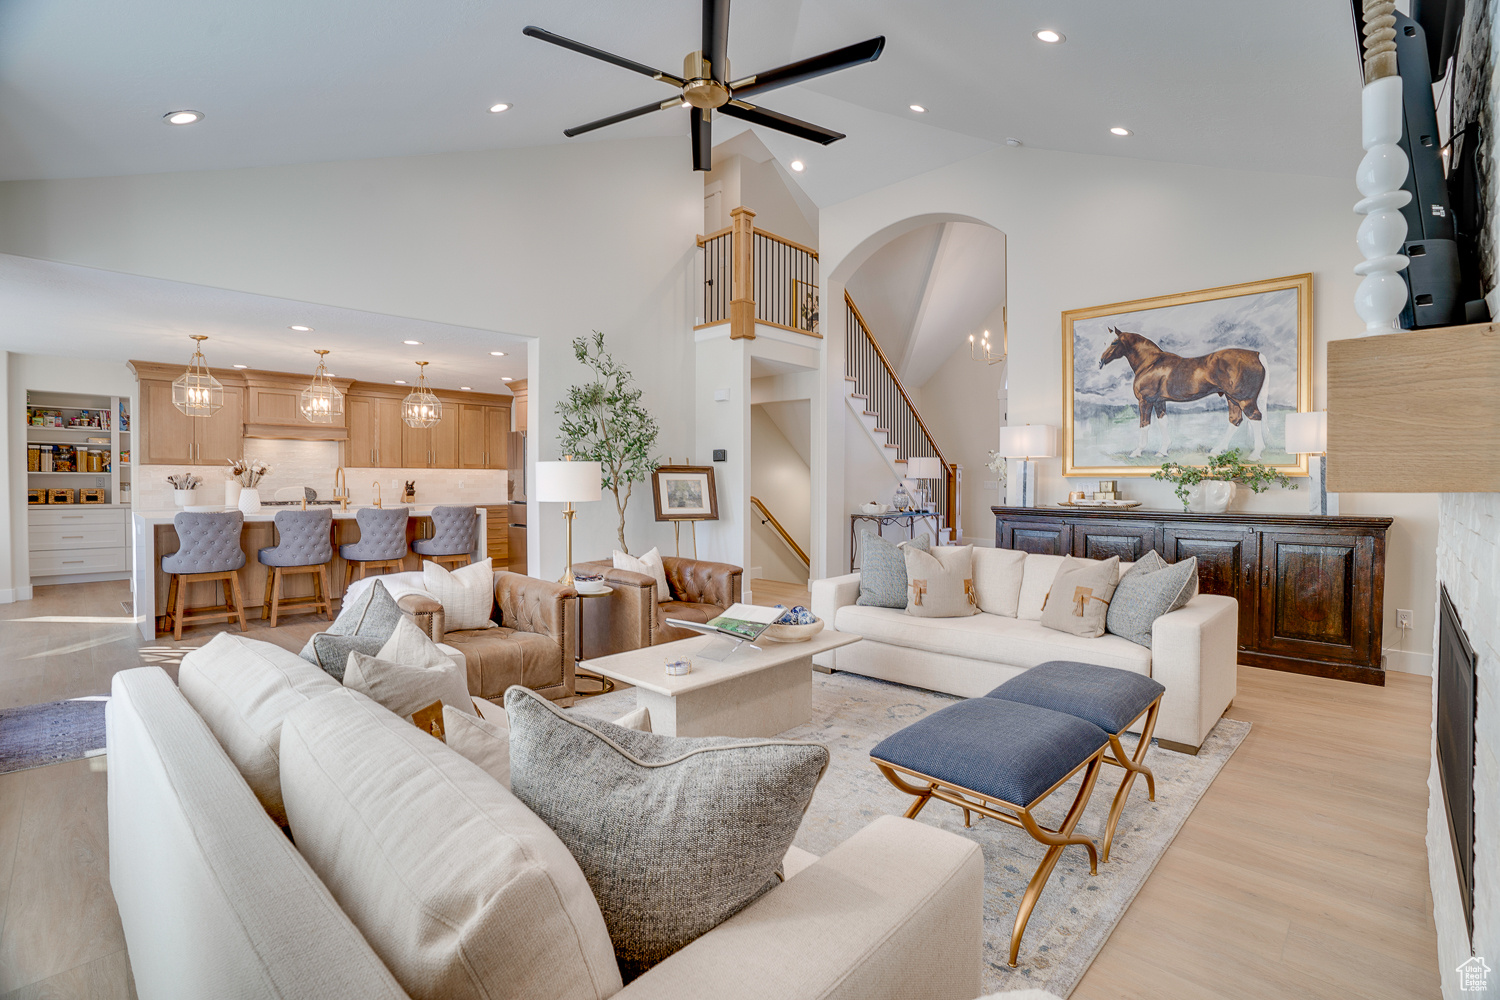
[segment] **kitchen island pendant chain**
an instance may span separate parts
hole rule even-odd
[[[223,386],[210,372],[201,349],[201,343],[209,338],[204,335],[190,335],[195,342],[195,350],[184,373],[172,382],[172,403],[179,411],[190,417],[210,417],[223,406]]]
[[[428,386],[425,376],[425,367],[429,362],[416,362],[419,368],[419,376],[413,389],[402,401],[402,415],[404,423],[411,427],[422,429],[429,428],[439,423],[442,417],[442,403],[432,392]]]

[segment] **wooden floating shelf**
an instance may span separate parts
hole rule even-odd
[[[1500,325],[1490,323],[1420,330],[1331,341],[1327,347],[1328,423],[1328,490],[1338,492],[1414,493],[1500,492],[1500,359]]]

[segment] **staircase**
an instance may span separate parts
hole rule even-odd
[[[846,320],[845,380],[848,406],[884,457],[889,469],[898,480],[908,478],[908,459],[933,456],[940,461],[941,477],[926,482],[932,504],[940,519],[939,540],[949,541],[962,537],[960,502],[961,467],[946,460],[851,297],[845,292]]]

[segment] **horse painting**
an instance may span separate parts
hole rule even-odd
[[[1123,357],[1134,371],[1133,390],[1138,404],[1140,439],[1130,457],[1138,458],[1146,447],[1149,429],[1154,416],[1160,421],[1161,431],[1157,456],[1166,456],[1172,443],[1166,417],[1168,403],[1194,401],[1216,393],[1225,399],[1228,410],[1228,427],[1210,455],[1224,451],[1243,420],[1249,418],[1254,447],[1248,458],[1258,461],[1265,447],[1263,423],[1268,388],[1267,361],[1263,354],[1248,349],[1224,348],[1202,356],[1185,358],[1169,352],[1142,335],[1108,327],[1115,337],[1101,355],[1099,368]]]

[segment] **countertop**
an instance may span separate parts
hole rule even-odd
[[[133,515],[135,522],[142,525],[162,525],[171,524],[176,514],[181,512],[181,508],[154,510],[136,510]],[[299,506],[285,507],[265,507],[261,512],[244,515],[245,523],[272,523],[277,512],[287,510],[301,510]],[[405,505],[391,504],[383,509],[405,506],[411,517],[429,517],[434,507],[441,504]],[[352,505],[346,512],[335,506],[329,508],[334,520],[355,519],[358,509],[373,509],[373,505]],[[210,507],[209,512],[225,512],[238,509],[230,506]],[[325,509],[320,505],[309,510]],[[472,504],[481,507],[494,505]]]

